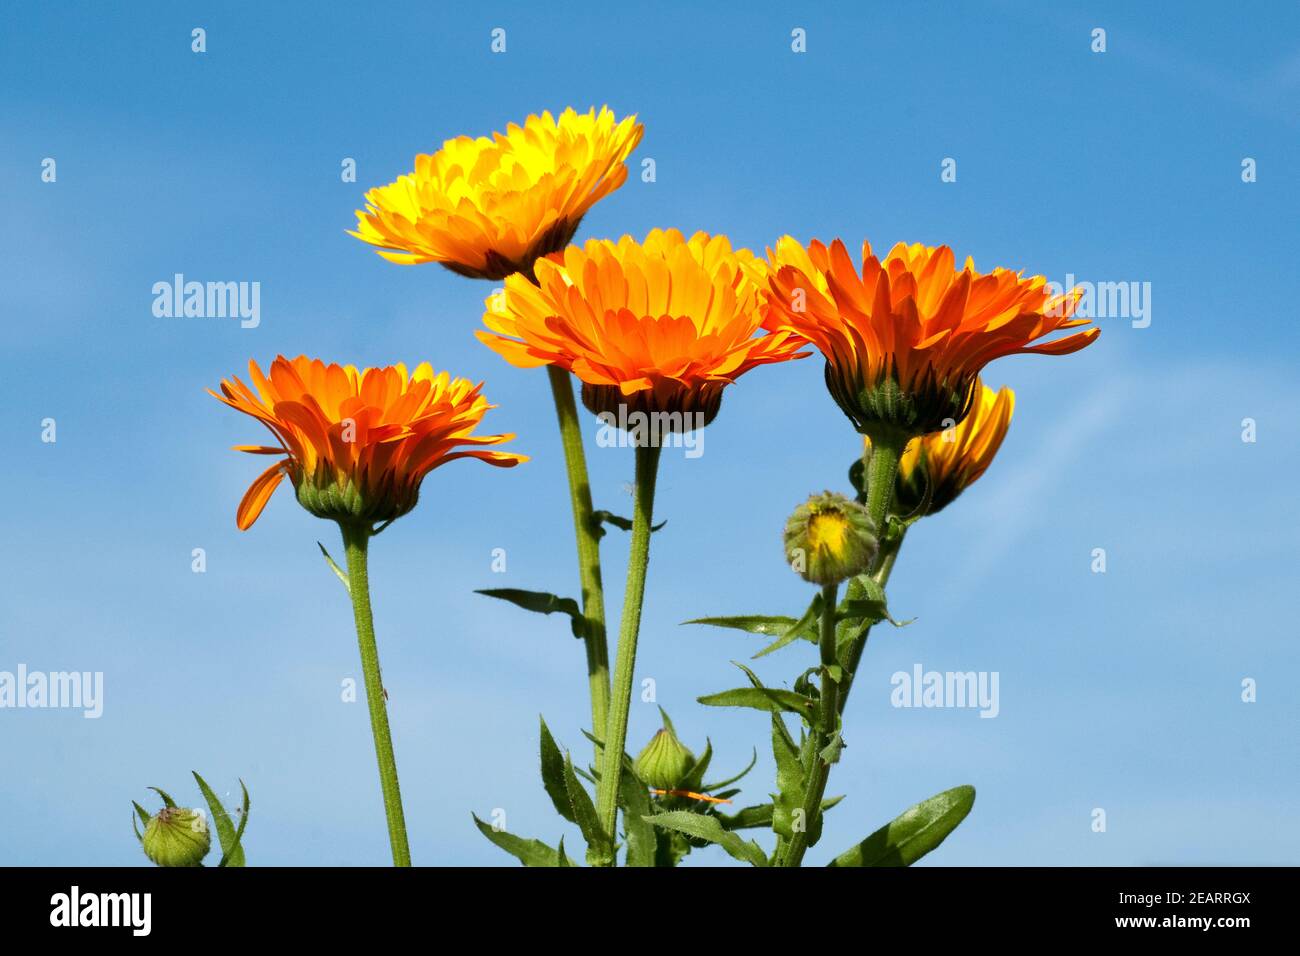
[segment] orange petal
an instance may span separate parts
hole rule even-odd
[[[237,525],[240,530],[247,530],[258,518],[275,489],[285,476],[285,461],[278,461],[256,478],[246,492],[237,508]]]

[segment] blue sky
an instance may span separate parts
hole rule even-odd
[[[847,795],[808,861],[822,863],[917,800],[962,782],[979,789],[974,813],[930,861],[949,864],[1300,863],[1295,630],[1297,422],[1295,312],[1300,13],[1291,5],[1226,10],[1214,4],[796,4],[585,6],[268,5],[12,3],[0,36],[0,186],[9,227],[0,234],[0,304],[6,320],[0,477],[9,508],[0,565],[0,669],[104,671],[104,716],[94,721],[68,710],[0,710],[0,816],[0,864],[144,864],[130,830],[130,803],[154,784],[195,801],[191,767],[228,794],[242,775],[254,796],[246,846],[251,864],[382,864],[388,856],[365,706],[340,702],[340,681],[360,674],[347,599],[315,549],[338,535],[280,492],[251,532],[236,531],[233,509],[260,465],[227,449],[263,435],[203,390],[281,351],[365,364],[424,361],[487,382],[490,419],[535,460],[510,472],[461,461],[432,474],[418,509],[375,542],[372,569],[381,656],[416,863],[508,864],[472,827],[469,814],[505,809],[510,830],[554,842],[563,832],[535,776],[537,714],[578,754],[587,715],[582,650],[563,624],[474,596],[475,587],[577,591],[562,464],[544,375],[510,368],[472,338],[489,288],[431,266],[395,267],[346,234],[366,188],[389,182],[451,135],[487,133],[538,110],[606,104],[647,124],[629,182],[587,217],[582,237],[701,227],[759,249],[781,235],[951,244],[959,256],[1065,279],[1151,283],[1151,325],[1105,317],[1099,342],[1077,356],[1001,360],[986,375],[1019,395],[1012,431],[987,477],[908,539],[889,592],[894,614],[917,622],[873,637],[846,721],[847,749],[830,789]],[[761,756],[743,797],[763,801],[773,778],[762,715],[699,707],[695,697],[738,684],[734,666],[760,646],[743,635],[677,626],[699,614],[799,612],[811,595],[783,563],[778,536],[787,513],[811,491],[842,489],[858,438],[824,392],[819,361],[756,370],[731,388],[699,460],[665,454],[638,678],[648,677],[691,747],[711,737],[722,770]],[[1000,714],[891,708],[889,675],[914,666],[1000,673]],[[151,286],[180,272],[193,279],[261,282],[261,324],[154,317]],[[586,431],[597,507],[630,511],[631,452],[594,448],[595,422]],[[626,536],[613,531],[604,547],[611,618],[618,609]],[[812,662],[805,646],[757,662],[776,685]],[[629,744],[638,748],[658,725],[654,706],[634,703]],[[489,52],[492,28],[507,30],[507,53]],[[207,29],[207,53],[190,52],[192,28]],[[506,548],[508,573],[491,573],[492,549]],[[344,157],[357,160],[357,183],[339,180]],[[655,183],[634,174],[644,157],[656,160]],[[1107,52],[1091,52],[1093,27],[1107,29]],[[807,30],[807,53],[790,51],[793,28]],[[1091,572],[1093,548],[1106,548],[1107,573]],[[44,418],[57,420],[57,443],[40,441]],[[43,158],[57,160],[57,182],[41,182]],[[943,159],[957,160],[957,182],[940,181]],[[1257,681],[1257,702],[1241,702],[1242,679]],[[190,572],[196,547],[207,551],[207,573]],[[1255,419],[1258,440],[1242,442],[1242,419]],[[1106,833],[1091,830],[1093,808],[1106,810]],[[691,862],[731,864],[714,850]]]

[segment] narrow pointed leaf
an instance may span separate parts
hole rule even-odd
[[[223,853],[223,864],[227,859],[231,861],[225,865],[240,867],[244,866],[244,855],[235,838],[235,827],[229,814],[207,782],[197,772],[191,771],[210,810],[213,826],[217,833]]]
[[[772,643],[753,655],[753,659],[761,658],[778,650],[801,638],[816,642],[817,638],[817,621],[821,613],[823,599],[820,591],[813,599],[802,617]]]
[[[576,601],[571,598],[563,598],[551,593],[508,588],[504,589],[478,589],[475,593],[507,601],[527,610],[549,615],[557,612],[567,615],[570,619],[571,627],[574,637],[581,638],[585,635],[585,620]]]
[[[625,756],[624,769],[619,781],[620,803],[624,809],[623,819],[626,839],[626,865],[630,867],[654,867],[657,837],[653,826],[648,819],[654,813],[647,786],[636,777],[631,760]]]
[[[334,560],[322,543],[318,541],[318,546],[322,554],[330,567],[334,572],[350,595],[351,591],[350,582],[347,575]]]
[[[780,689],[748,687],[734,689],[698,698],[698,702],[707,706],[721,706],[746,707],[771,712],[787,711],[812,722],[816,717],[816,704],[812,699],[794,692]]]
[[[540,719],[540,750],[541,772],[543,786],[557,812],[569,822],[576,822],[565,783],[565,759],[555,742],[544,720]]]
[[[613,852],[611,835],[605,833],[601,827],[595,806],[590,796],[575,773],[570,756],[566,753],[563,768],[565,785],[574,820],[579,827],[589,847],[602,855]]]

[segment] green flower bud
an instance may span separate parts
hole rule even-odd
[[[146,856],[156,864],[165,867],[197,867],[210,849],[211,838],[207,820],[200,811],[178,807],[165,807],[149,820],[143,835],[143,846]]]
[[[635,760],[634,767],[639,778],[649,787],[662,790],[672,790],[680,787],[695,763],[695,758],[692,752],[680,742],[671,728],[666,726],[658,731]]]
[[[811,497],[792,514],[785,527],[784,542],[786,557],[794,569],[807,581],[822,586],[839,583],[868,570],[879,548],[873,523],[864,507],[838,494],[827,492]]]

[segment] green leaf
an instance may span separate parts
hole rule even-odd
[[[624,531],[632,531],[633,522],[629,519],[605,510],[598,510],[591,513],[597,533],[597,537],[601,537],[604,533],[603,524],[610,524]],[[666,524],[666,520],[656,525],[651,525],[651,532],[660,531]]]
[[[718,814],[717,818],[725,830],[732,830],[758,828],[767,828],[773,826],[774,808],[772,802],[743,808],[732,815]],[[843,795],[824,799],[822,805],[822,813],[843,801]]]
[[[544,720],[540,718],[540,745],[541,775],[544,788],[557,812],[569,822],[576,822],[567,791],[565,780],[565,759],[555,742]]]
[[[859,844],[837,857],[829,865],[833,867],[868,867],[909,866],[941,844],[969,813],[975,800],[975,789],[967,784],[943,792],[911,807],[890,823],[873,833]]]
[[[156,787],[149,787],[148,789],[154,790],[163,799],[165,807],[173,808],[176,807],[175,801],[164,791]]]
[[[711,739],[706,738],[706,748],[683,779],[680,789],[694,790],[698,791],[703,790],[703,778],[711,762],[713,755]]]
[[[764,867],[769,864],[766,855],[754,841],[746,841],[733,832],[724,829],[717,818],[688,811],[673,811],[652,816],[648,818],[652,824],[721,846],[730,856],[758,867]]]
[[[590,850],[603,857],[613,854],[612,836],[603,832],[594,803],[575,773],[570,756],[566,753],[563,766],[565,788],[575,821],[579,827]]]
[[[773,830],[780,835],[788,838],[793,836],[794,811],[803,807],[806,784],[799,748],[794,743],[780,714],[773,713],[771,739],[777,770],[777,783],[778,793],[775,798],[772,819]]]
[[[845,746],[840,732],[836,731],[831,736],[825,747],[819,752],[819,756],[822,761],[827,764],[834,764],[838,762]]]
[[[250,806],[250,801],[248,792],[244,782],[240,779],[242,794],[242,805],[239,825],[235,833],[233,850],[225,852],[218,864],[219,867],[240,866],[246,866],[244,853],[242,846],[242,839],[248,819]],[[234,856],[237,852],[239,863],[233,862]]]
[[[823,598],[819,591],[814,597],[803,616],[776,640],[755,654],[753,660],[765,656],[788,645],[798,639],[803,638],[814,642],[818,641],[817,630],[817,622],[822,610]]]
[[[746,707],[771,712],[785,711],[796,714],[812,723],[816,718],[816,703],[810,698],[791,691],[762,687],[737,688],[698,698],[698,702],[707,706],[721,706]]]
[[[626,839],[626,865],[630,867],[654,867],[657,841],[653,825],[648,822],[648,818],[653,815],[653,808],[647,787],[635,775],[632,761],[625,756],[624,769],[619,781],[620,803],[624,809],[623,819]]]
[[[503,830],[499,831],[472,814],[475,824],[483,835],[496,845],[518,859],[527,867],[551,867],[574,866],[575,864],[564,855],[563,851],[552,848],[538,840],[522,838]]]
[[[786,616],[769,616],[750,615],[742,616],[707,617],[685,621],[683,624],[700,624],[741,630],[750,633],[768,636],[780,636],[785,634],[799,621],[794,618]],[[813,635],[799,635],[815,642],[817,638]]]
[[[548,615],[557,612],[570,616],[572,634],[577,638],[583,638],[585,634],[585,619],[576,601],[571,598],[563,598],[550,593],[508,588],[504,589],[478,589],[475,593],[504,600],[531,611]]]
[[[351,588],[349,579],[347,575],[334,560],[322,543],[318,541],[318,546],[322,554],[330,567],[341,581],[350,596]]]
[[[191,771],[211,813],[213,825],[218,835],[223,854],[220,866],[245,867],[245,858],[243,850],[236,838],[235,827],[229,814],[207,782],[197,772]],[[245,806],[247,806],[247,790],[244,790]]]

